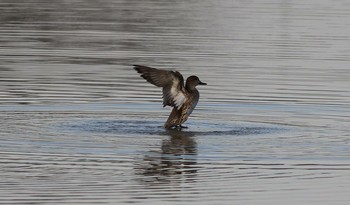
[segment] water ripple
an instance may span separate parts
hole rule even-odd
[[[0,204],[212,204],[349,204],[349,132],[350,115],[349,30],[349,3],[343,0],[278,1],[274,0],[252,1],[207,0],[179,1],[158,1],[154,0],[134,1],[107,0],[103,1],[78,1],[13,0],[0,2],[0,178]],[[167,69],[176,69],[186,77],[195,74],[209,85],[200,87],[201,99],[186,125],[190,128],[182,130],[166,130],[161,127],[170,112],[169,108],[162,109],[161,90],[145,82],[132,68],[132,64],[142,64]]]

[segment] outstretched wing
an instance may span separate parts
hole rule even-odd
[[[183,77],[179,72],[175,71],[170,71],[159,69],[149,67],[140,65],[134,65],[134,69],[139,73],[140,73],[142,77],[155,86],[162,87],[163,95],[163,106],[165,107],[166,105],[178,108],[179,110],[182,106],[187,99],[185,92],[184,85],[184,81]]]

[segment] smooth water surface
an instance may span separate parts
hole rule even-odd
[[[1,0],[0,6],[0,204],[123,204],[127,203],[160,204],[348,204],[350,189],[350,69],[350,5],[347,1],[315,0],[301,1],[256,0],[242,1],[219,0],[167,1],[145,0],[112,1],[66,0],[51,1],[37,0]],[[133,63],[168,69],[176,69],[186,77],[194,74],[209,85],[198,87],[202,96],[196,109],[186,123],[188,130],[166,130],[162,127],[171,109],[162,107],[161,90],[149,84],[132,69]]]

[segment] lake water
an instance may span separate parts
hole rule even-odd
[[[0,204],[206,204],[348,204],[350,199],[350,3],[345,0],[326,0],[250,0],[246,1],[216,0],[168,1],[146,0],[107,0],[103,1],[81,0],[60,0],[56,1],[34,0],[0,0]],[[171,108],[162,108],[161,90],[142,79],[132,68],[133,63],[160,68],[178,70],[186,77],[194,74],[209,85],[198,87],[201,94],[199,105],[185,124],[190,128],[179,131],[162,129]]]

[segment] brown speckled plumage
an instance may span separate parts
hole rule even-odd
[[[197,76],[191,76],[187,78],[185,86],[183,76],[179,72],[175,71],[170,71],[158,69],[140,65],[134,65],[134,69],[139,73],[140,73],[142,77],[155,86],[162,87],[163,95],[163,106],[172,106],[173,108],[164,126],[167,129],[175,126],[178,127],[182,127],[182,125],[188,118],[196,106],[198,102],[199,98],[199,93],[195,86],[200,85],[206,85],[206,83],[201,82]]]

